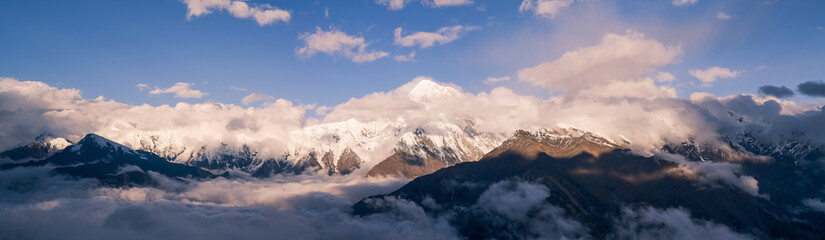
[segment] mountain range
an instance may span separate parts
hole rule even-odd
[[[697,142],[691,139],[676,143],[667,141],[656,154],[647,155],[630,150],[626,140],[615,141],[581,129],[541,129],[534,131],[518,130],[508,138],[476,131],[471,120],[465,126],[445,125],[412,128],[410,132],[396,131],[393,136],[397,139],[389,155],[376,163],[369,164],[363,159],[370,144],[381,144],[369,140],[394,138],[369,134],[369,129],[356,123],[336,130],[361,133],[344,137],[333,131],[327,145],[320,144],[288,153],[279,159],[260,159],[256,151],[246,146],[236,151],[224,144],[219,152],[209,152],[205,146],[195,150],[186,148],[181,152],[153,137],[141,138],[141,147],[137,150],[95,134],[89,134],[73,144],[64,139],[44,135],[34,141],[0,153],[11,162],[0,167],[4,169],[38,166],[55,166],[53,173],[76,177],[97,179],[104,185],[122,187],[158,185],[156,174],[179,181],[202,180],[220,177],[233,178],[232,170],[240,170],[251,176],[264,178],[279,174],[362,174],[368,177],[398,177],[414,179],[393,193],[365,198],[353,206],[354,214],[361,216],[394,211],[393,199],[403,199],[420,205],[431,217],[446,217],[466,238],[533,238],[538,236],[526,222],[543,220],[542,207],[528,208],[520,222],[479,207],[490,190],[496,188],[512,189],[525,184],[546,188],[549,194],[540,199],[541,206],[551,206],[586,231],[586,236],[598,238],[615,238],[622,219],[633,209],[655,208],[685,210],[698,219],[722,224],[736,232],[758,238],[815,239],[825,234],[825,216],[820,212],[805,210],[804,202],[821,197],[820,187],[825,185],[825,171],[821,167],[825,147],[789,137],[772,143],[757,133],[743,132],[722,138],[715,144]]]

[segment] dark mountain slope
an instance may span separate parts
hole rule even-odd
[[[626,150],[616,149],[605,152],[600,146],[606,146],[602,140],[595,138],[567,145],[560,145],[536,134],[520,132],[478,162],[461,163],[418,178],[393,193],[364,199],[354,206],[355,214],[366,215],[377,212],[391,211],[393,206],[387,199],[396,198],[410,200],[422,206],[431,216],[450,216],[450,222],[459,227],[461,234],[471,239],[490,238],[533,238],[525,226],[514,223],[500,224],[508,220],[492,216],[486,211],[474,211],[472,206],[477,203],[482,193],[496,183],[508,180],[524,181],[542,185],[550,189],[550,196],[544,199],[546,203],[563,209],[567,217],[577,220],[596,238],[607,238],[614,232],[624,209],[630,207],[680,208],[689,212],[693,217],[725,225],[732,230],[761,238],[816,239],[824,235],[825,222],[821,214],[807,214],[795,215],[786,208],[769,200],[720,183],[710,187],[697,184],[696,177],[685,173],[677,163],[654,158],[637,156]],[[562,156],[570,153],[571,149],[578,154],[567,157],[552,158],[547,152]],[[600,152],[596,157],[591,151]]]
[[[215,178],[213,174],[198,168],[170,162],[154,154],[143,151],[136,151],[95,134],[89,134],[75,144],[43,160],[14,164],[8,164],[0,166],[3,169],[22,167],[43,166],[49,164],[59,166],[53,170],[58,174],[64,174],[84,178],[96,178],[104,184],[118,186],[145,185],[154,185],[155,183],[146,171],[152,171],[174,179],[189,178]]]

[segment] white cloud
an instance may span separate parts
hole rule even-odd
[[[731,18],[731,16],[724,12],[720,11],[717,14],[717,18],[721,20],[727,20]]]
[[[383,5],[386,5],[389,10],[398,10],[403,9],[406,3],[411,1],[409,0],[376,0],[376,3]]]
[[[670,82],[674,80],[675,80],[675,76],[672,74],[668,72],[658,72],[656,76],[656,80],[660,82]]]
[[[608,94],[598,88],[616,87],[614,94],[637,94],[638,91],[630,89],[621,89],[621,87],[639,87],[650,90],[652,94],[658,91],[651,81],[640,81],[640,77],[652,71],[657,67],[678,61],[678,57],[683,53],[680,45],[668,46],[655,40],[645,38],[644,34],[629,30],[625,35],[606,34],[598,45],[582,48],[567,52],[554,61],[543,63],[537,66],[520,70],[518,76],[520,80],[539,86],[546,87],[553,91],[563,90],[567,96],[575,95],[585,90],[591,90],[589,94]],[[667,90],[667,95],[673,91]]]
[[[415,62],[415,57],[416,53],[414,50],[407,55],[397,55],[393,57],[394,60],[400,62]]]
[[[287,11],[276,8],[266,4],[250,7],[245,1],[219,0],[182,0],[188,7],[187,18],[196,17],[212,13],[215,10],[225,10],[237,18],[252,19],[262,26],[270,24],[276,21],[288,22],[292,15]]]
[[[148,85],[146,84],[140,83],[135,86],[140,90],[138,91],[143,91],[143,90],[148,88]]]
[[[201,90],[195,90],[190,88],[195,84],[179,82],[168,88],[156,88],[149,93],[152,95],[156,95],[160,94],[173,93],[176,98],[195,98],[199,99],[208,94],[200,91]]]
[[[672,3],[675,6],[688,6],[696,4],[699,1],[697,0],[673,0]]]
[[[473,1],[469,0],[422,0],[422,5],[426,6],[435,7],[459,6],[468,5],[473,4]]]
[[[511,77],[507,76],[503,76],[505,77],[489,77],[483,82],[486,84],[492,84],[500,82],[509,81],[511,80]]]
[[[280,21],[287,22],[290,20],[291,16],[289,12],[284,10],[279,9],[270,7],[250,7],[247,3],[240,1],[233,1],[228,11],[234,16],[240,18],[252,18],[261,26],[270,24],[276,21]]]
[[[459,38],[464,34],[471,31],[479,29],[477,26],[467,26],[456,25],[439,28],[436,32],[416,32],[406,36],[402,36],[402,28],[396,28],[394,31],[394,38],[395,44],[406,47],[413,47],[417,45],[422,49],[434,46],[437,43],[441,45],[451,42]]]
[[[300,34],[298,39],[304,41],[305,45],[296,50],[296,55],[309,58],[319,52],[332,56],[340,56],[351,60],[357,63],[370,62],[390,55],[386,52],[374,50],[366,50],[369,44],[365,42],[364,38],[351,36],[341,31],[333,29],[326,31],[322,30],[320,27],[316,27],[316,33],[306,33]]]
[[[242,98],[242,103],[246,105],[249,105],[256,102],[263,101],[275,101],[274,97],[263,94],[257,93],[252,93]]]
[[[738,76],[740,73],[737,71],[733,71],[727,68],[715,67],[711,67],[704,70],[694,69],[689,71],[690,74],[700,80],[705,85],[712,83],[719,79],[733,78]]]
[[[568,7],[574,0],[523,0],[519,7],[519,12],[523,12],[532,11],[535,15],[545,17],[543,18],[551,19],[555,18],[560,12],[564,8]]]
[[[449,7],[470,5],[473,4],[473,0],[421,0],[421,5],[423,6],[435,8],[442,7]],[[403,9],[406,5],[414,0],[376,0],[375,2],[380,5],[385,5],[390,10],[399,10]]]

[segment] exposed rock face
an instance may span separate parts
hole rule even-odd
[[[400,176],[409,178],[413,178],[431,173],[448,166],[444,161],[430,156],[426,156],[422,157],[401,152],[396,152],[388,158],[372,168],[367,175],[372,177],[381,176]]]
[[[568,158],[583,153],[587,153],[596,156],[621,148],[621,146],[605,138],[595,135],[591,133],[575,129],[559,129],[555,130],[545,129],[534,132],[530,132],[522,130],[516,131],[512,137],[507,140],[500,146],[494,149],[485,155],[483,159],[488,159],[496,157],[507,151],[513,152],[524,156],[533,157],[540,153],[543,153],[555,158]]]
[[[292,170],[293,172],[298,174],[302,173],[306,171],[311,171],[315,172],[321,169],[321,166],[318,161],[318,156],[317,152],[311,152],[294,163]]]
[[[699,187],[695,175],[685,174],[680,164],[654,157],[638,156],[605,139],[586,134],[569,137],[561,137],[546,132],[538,134],[520,131],[480,161],[460,163],[417,178],[393,193],[366,198],[353,206],[357,215],[391,211],[397,198],[418,203],[430,217],[443,217],[459,229],[460,234],[470,239],[492,238],[497,239],[526,239],[538,237],[530,226],[477,206],[481,197],[492,185],[506,181],[521,181],[546,187],[550,194],[540,202],[544,205],[560,209],[561,217],[573,219],[587,230],[589,236],[597,239],[614,238],[624,212],[629,208],[683,209],[696,218],[725,226],[736,232],[760,239],[818,239],[825,234],[825,214],[807,211],[795,211],[803,200],[818,197],[825,178],[817,170],[806,167],[796,167],[786,161],[748,162],[741,171],[758,179],[761,197],[721,183],[710,187]],[[529,222],[539,221],[541,208],[532,208],[525,215]],[[786,185],[790,192],[770,186]],[[805,160],[811,164],[816,160]]]
[[[362,161],[360,157],[350,148],[346,148],[340,156],[338,161],[338,165],[336,167],[337,172],[343,175],[349,174],[355,170],[359,168]]]
[[[469,124],[469,127],[444,136],[427,134],[427,130],[420,128],[409,134],[405,135],[394,150],[392,155],[372,168],[367,175],[371,177],[384,176],[397,176],[409,178],[413,178],[434,172],[439,169],[462,162],[476,161],[501,141],[501,136],[490,134],[480,134]]]

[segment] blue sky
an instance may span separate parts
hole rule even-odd
[[[721,96],[740,93],[755,93],[758,87],[767,84],[795,87],[798,83],[825,78],[825,1],[719,1],[699,0],[692,4],[677,6],[670,1],[622,1],[576,0],[550,18],[519,10],[522,0],[477,1],[467,5],[431,8],[413,0],[395,11],[373,0],[283,1],[261,0],[246,1],[251,6],[267,5],[290,12],[289,22],[278,21],[261,26],[255,20],[235,17],[226,10],[215,9],[212,13],[187,18],[187,3],[172,0],[118,1],[4,1],[0,3],[0,76],[47,83],[55,87],[81,89],[85,98],[100,96],[131,104],[167,104],[211,101],[240,104],[243,97],[255,92],[304,104],[333,105],[374,92],[391,90],[421,75],[456,84],[469,92],[488,91],[497,86],[509,87],[520,93],[546,97],[554,93],[514,79],[519,70],[557,59],[566,52],[597,44],[606,33],[620,34],[632,29],[667,45],[681,45],[683,50],[678,62],[663,66],[658,70],[673,73],[677,80],[662,84],[674,87],[682,98],[693,92],[708,92]],[[296,55],[296,50],[305,46],[300,34],[315,32],[316,26],[325,31],[339,31],[353,37],[363,37],[368,50],[386,52],[389,56],[358,64],[345,57],[317,53],[309,57]],[[438,28],[456,25],[475,28],[452,41],[426,48],[400,46],[394,42],[393,30],[400,27],[405,35],[417,32],[435,32]],[[739,72],[738,76],[703,85],[688,71],[716,66]],[[178,82],[193,83],[190,87],[209,94],[200,98],[176,98],[171,94],[148,94],[154,87],[167,88]],[[415,62],[394,62],[393,56],[409,54],[416,51]],[[484,83],[487,77],[511,76],[514,80],[491,84]],[[793,100],[806,102],[819,100],[797,95]],[[148,84],[148,89],[138,90],[136,84]],[[248,89],[239,92],[231,87]]]

